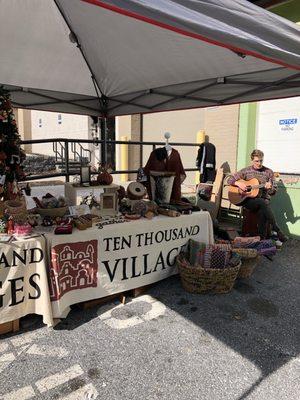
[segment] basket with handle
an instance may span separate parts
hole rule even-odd
[[[258,253],[256,249],[250,248],[233,248],[231,252],[236,253],[241,257],[242,261],[242,263],[238,276],[238,278],[249,278],[253,273],[260,259],[260,255]]]
[[[242,264],[240,270],[238,274],[238,278],[250,278],[256,268],[261,256],[258,253],[256,249],[237,249],[233,248],[231,252],[236,252],[240,255],[242,260]],[[244,253],[237,250],[245,250],[245,252]]]
[[[54,217],[52,218],[58,217],[62,217],[66,214],[68,210],[68,206],[63,206],[65,207],[51,208],[36,208],[36,212],[42,216],[45,217],[45,216],[50,217]]]
[[[233,267],[228,267],[220,269],[212,268],[203,268],[201,265],[191,266],[187,260],[184,254],[179,254],[176,259],[176,262],[179,272],[183,288],[190,293],[206,293],[210,292],[217,293],[227,293],[231,291],[239,272],[241,266],[241,262]]]

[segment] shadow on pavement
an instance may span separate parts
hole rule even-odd
[[[168,307],[192,322],[223,343],[246,358],[261,370],[261,378],[237,400],[245,399],[264,379],[294,358],[298,356],[300,348],[300,341],[299,332],[300,326],[299,309],[300,249],[299,242],[290,240],[282,251],[278,253],[272,262],[263,257],[251,278],[237,281],[234,289],[231,293],[215,295],[211,294],[189,294],[183,290],[178,277],[173,277],[155,286],[149,293],[158,299]]]

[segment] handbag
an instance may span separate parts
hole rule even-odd
[[[211,197],[212,193],[212,186],[211,184],[199,183],[198,188],[198,195],[202,200],[209,201]]]

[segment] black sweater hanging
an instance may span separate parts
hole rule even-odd
[[[197,168],[199,169],[200,175],[200,182],[203,183],[210,181],[213,182],[215,178],[216,153],[216,149],[214,145],[211,143],[203,142],[199,147],[196,163]]]

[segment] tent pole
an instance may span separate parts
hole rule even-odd
[[[101,151],[101,162],[105,164],[107,163],[107,145],[108,129],[107,118],[108,102],[108,98],[104,95],[102,95],[100,99],[102,107],[101,124],[101,138],[102,142]]]
[[[143,142],[143,114],[140,114],[140,142]],[[143,146],[141,143],[140,148],[140,166],[142,169],[143,165]]]
[[[106,164],[107,162],[107,118],[105,117],[101,117],[100,122],[100,137],[101,141],[100,152],[100,156],[101,164]]]

